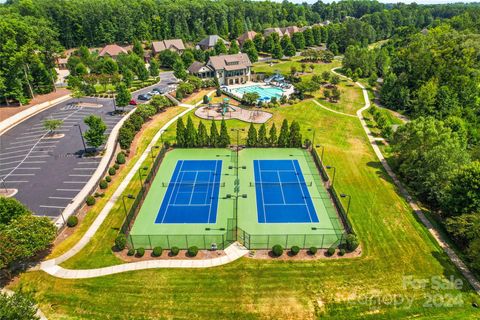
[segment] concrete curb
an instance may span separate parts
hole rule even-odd
[[[62,97],[33,106],[8,118],[0,123],[0,136],[2,135],[15,126],[20,123],[28,119],[41,112],[62,102],[69,100],[71,97],[71,95],[67,95]]]
[[[363,97],[364,95],[365,106],[358,110],[357,111],[357,115],[375,153],[388,175],[392,178],[400,193],[406,200],[409,205],[433,237],[437,243],[444,251],[452,262],[469,283],[476,293],[480,295],[480,283],[466,265],[449,245],[444,240],[442,236],[435,228],[428,219],[418,205],[413,199],[391,168],[382,153],[380,149],[376,143],[376,139],[370,130],[362,114],[362,112],[369,108],[371,105],[367,90],[361,83],[357,82],[355,84],[362,89]],[[340,76],[352,80],[334,71],[339,68],[335,68],[330,71]]]

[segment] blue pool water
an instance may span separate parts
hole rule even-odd
[[[259,94],[260,98],[266,98],[270,99],[275,96],[279,100],[284,93],[282,89],[274,87],[262,87],[257,85],[253,85],[251,86],[244,87],[232,89],[232,92],[242,94],[255,92]]]

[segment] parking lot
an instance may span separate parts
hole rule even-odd
[[[107,125],[107,136],[124,115],[114,113],[113,99],[81,98],[83,99],[71,99],[48,109],[18,124],[0,137],[0,181],[8,188],[18,189],[18,193],[14,196],[32,210],[36,215],[47,216],[53,219],[57,218],[85,185],[97,168],[100,161],[100,157],[83,157],[84,151],[80,130],[84,132],[89,128],[82,122],[85,117],[92,114],[100,116]],[[56,131],[57,135],[52,137],[43,126],[44,119],[58,119],[63,121],[63,125]],[[171,73],[163,74],[161,83],[141,90],[132,96],[134,98],[149,91],[154,87],[162,87],[166,86],[175,79]],[[124,111],[129,111],[133,107],[127,107]],[[80,101],[85,104],[74,105]]]

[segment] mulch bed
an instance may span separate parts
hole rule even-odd
[[[309,260],[332,259],[344,259],[357,258],[361,256],[362,252],[361,247],[358,247],[354,252],[346,253],[342,256],[339,255],[338,249],[333,256],[327,256],[327,249],[319,249],[315,255],[310,254],[307,249],[302,250],[295,256],[291,254],[289,250],[284,250],[283,255],[279,257],[275,257],[270,250],[252,250],[245,256],[253,259],[268,260],[284,260],[289,261],[293,260],[302,261]]]
[[[116,256],[126,262],[134,262],[152,260],[186,260],[184,259],[193,260],[203,260],[216,258],[221,257],[226,255],[223,250],[212,251],[210,250],[199,250],[197,256],[193,257],[187,256],[187,250],[181,250],[177,256],[172,256],[169,250],[163,250],[161,257],[156,257],[152,256],[152,250],[146,250],[144,257],[128,256],[127,254],[128,250],[126,249],[119,252],[115,252]]]

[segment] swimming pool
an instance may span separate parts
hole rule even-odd
[[[241,96],[246,93],[251,93],[255,92],[259,94],[260,98],[264,98],[263,99],[267,98],[269,100],[273,97],[280,99],[283,94],[284,96],[284,90],[280,89],[281,88],[271,87],[267,86],[267,87],[256,85],[251,85],[253,86],[249,86],[232,89],[230,90],[234,93],[236,93]]]

